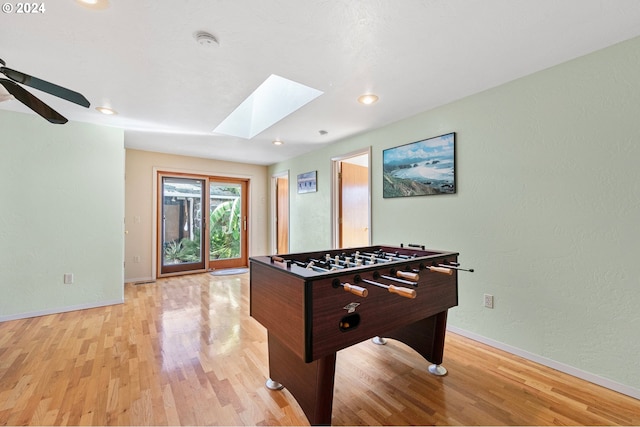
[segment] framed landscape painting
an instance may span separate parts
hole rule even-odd
[[[450,194],[456,193],[455,170],[455,132],[410,143],[405,145],[383,150],[383,198],[414,196]]]

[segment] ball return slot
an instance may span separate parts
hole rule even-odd
[[[339,323],[339,327],[340,331],[345,332],[355,329],[359,325],[360,321],[360,316],[357,312],[346,316],[341,319]]]

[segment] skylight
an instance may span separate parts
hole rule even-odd
[[[322,94],[323,92],[276,75],[272,74],[222,122],[212,132],[233,136],[250,139],[297,110]]]

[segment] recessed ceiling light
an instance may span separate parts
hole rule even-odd
[[[108,8],[109,6],[109,0],[76,0],[77,3],[82,6],[91,9],[99,10]]]
[[[114,115],[118,114],[117,111],[107,107],[96,107],[96,110],[106,115]]]
[[[212,132],[233,136],[250,139],[294,112],[321,95],[322,91],[301,84],[276,75],[272,74],[227,117]]]
[[[274,140],[272,143],[275,145],[282,145],[284,144],[283,141],[279,140]]]
[[[378,101],[379,97],[373,94],[367,94],[363,95],[358,98],[358,102],[365,105],[369,105],[373,104]]]

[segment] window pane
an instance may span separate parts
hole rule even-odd
[[[163,257],[162,261],[163,266],[187,263],[195,263],[202,262],[202,239],[201,232],[202,214],[201,210],[202,204],[203,181],[183,178],[172,178],[164,177],[163,182],[163,227],[162,231]]]
[[[210,226],[209,231],[210,237],[210,260],[217,260],[237,258],[241,257],[241,242],[242,220],[241,216],[242,208],[242,184],[218,182],[210,182]]]

